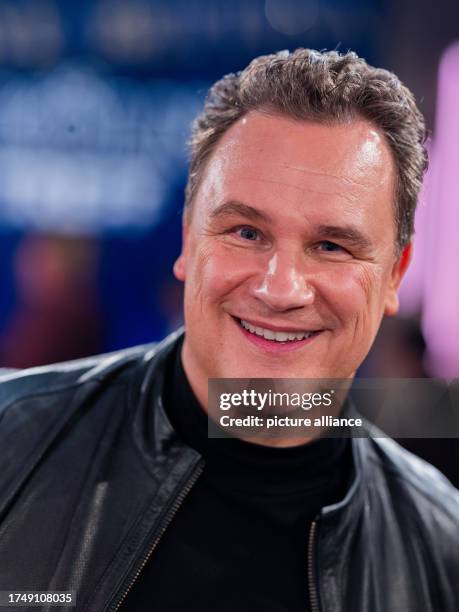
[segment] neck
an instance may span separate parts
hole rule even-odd
[[[181,361],[187,378],[193,393],[207,416],[217,423],[219,415],[216,410],[209,411],[209,402],[208,379],[204,376],[200,375],[199,368],[195,363],[190,352],[188,344],[185,336],[181,352]],[[323,429],[313,427],[307,435],[294,435],[291,433],[287,437],[264,435],[251,436],[239,435],[237,437],[246,442],[263,446],[277,448],[284,448],[300,446],[311,442],[321,437],[324,432]],[[327,414],[333,417],[338,416],[342,409],[352,382],[352,378],[349,378],[346,382],[345,388],[340,388],[337,392],[334,397],[333,407],[328,410]],[[313,420],[316,416],[320,416],[320,412],[316,414],[314,409],[309,412],[301,411],[295,416],[308,416]]]

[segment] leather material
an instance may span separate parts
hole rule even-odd
[[[145,346],[98,357],[2,375],[0,382],[0,590],[77,591],[77,612],[98,612],[115,610],[166,528],[173,528],[173,516],[204,466],[199,454],[179,441],[166,416],[162,402],[165,360],[183,329],[178,331],[158,346]],[[327,612],[457,612],[459,608],[459,492],[434,468],[405,451],[390,439],[353,438],[354,479],[343,502],[321,510],[313,552],[314,579],[320,610]]]

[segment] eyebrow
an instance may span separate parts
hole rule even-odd
[[[366,235],[356,228],[348,225],[346,226],[319,225],[316,230],[319,235],[327,239],[341,240],[356,247],[366,250],[372,248],[372,242]]]
[[[266,213],[258,209],[243,203],[236,200],[230,200],[219,206],[210,213],[210,217],[214,218],[222,216],[231,216],[236,215],[243,216],[251,220],[256,221],[272,222],[271,217]]]

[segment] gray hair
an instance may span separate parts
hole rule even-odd
[[[222,135],[237,121],[249,112],[258,109],[295,119],[325,123],[345,122],[355,117],[361,117],[373,123],[385,136],[393,154],[397,174],[396,181],[395,213],[397,249],[399,253],[409,241],[414,231],[414,215],[418,196],[428,161],[425,145],[426,133],[424,120],[409,89],[391,72],[370,66],[353,52],[342,54],[335,51],[322,52],[300,48],[292,52],[284,51],[256,58],[241,72],[227,75],[213,85],[209,90],[202,114],[194,122],[190,142],[191,159],[186,193],[185,206],[189,208],[197,191],[206,164]]]

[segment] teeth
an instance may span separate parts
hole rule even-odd
[[[242,326],[250,332],[269,340],[273,340],[279,342],[292,341],[297,340],[301,340],[307,338],[312,335],[313,332],[277,332],[252,325],[242,319],[240,322]]]

